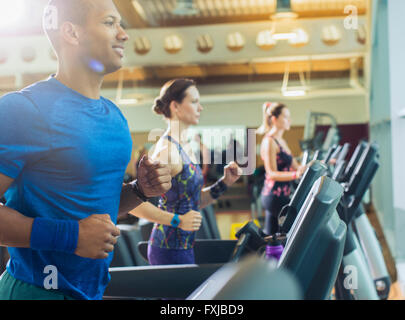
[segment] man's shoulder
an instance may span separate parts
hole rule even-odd
[[[44,128],[43,113],[37,105],[28,97],[20,91],[14,91],[5,95],[0,98],[0,119],[4,119],[0,128],[0,134],[11,136],[14,135],[18,138],[18,134],[29,131],[33,134],[33,128]]]
[[[113,101],[102,96],[100,98],[103,102],[105,104],[109,106],[109,108],[110,108],[116,111],[118,115],[126,121],[126,119],[122,113],[121,109],[118,106],[118,105],[113,102]]]
[[[58,93],[52,90],[52,86],[45,80],[35,83],[20,90],[7,93],[0,98],[0,115],[10,117],[14,115],[22,121],[25,119],[28,120],[40,115],[47,114],[47,110],[42,110],[42,106],[49,108],[53,101],[57,100]]]
[[[54,96],[56,96],[60,95],[61,91],[61,90],[57,85],[49,79],[45,79],[47,80],[42,80],[34,83],[26,87],[18,92],[27,98],[35,101],[40,100],[50,100],[50,101],[54,100]]]
[[[31,100],[20,91],[13,91],[15,92],[10,92],[4,95],[0,98],[0,109],[4,111],[5,110],[9,111],[16,110],[17,105],[19,110],[20,109],[30,109],[34,107],[34,105]]]
[[[16,101],[20,103],[33,104],[32,98],[38,95],[43,97],[45,93],[50,93],[53,91],[51,86],[47,80],[43,80],[32,84],[20,90],[7,93],[0,98],[0,102],[5,102],[5,101],[9,102]]]
[[[111,100],[102,96],[100,98],[102,101],[104,103],[114,108],[115,108],[119,109],[117,105],[118,104],[116,104]]]

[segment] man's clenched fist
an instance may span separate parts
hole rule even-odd
[[[171,180],[170,169],[168,165],[163,164],[158,161],[151,161],[146,154],[141,160],[139,164],[137,172],[138,186],[143,194],[147,197],[154,197],[159,196],[167,192],[171,187]]]
[[[79,220],[79,234],[77,247],[75,251],[75,254],[82,257],[94,259],[103,259],[107,258],[109,253],[112,252],[117,241],[117,238],[120,234],[120,230],[113,224],[109,215],[107,214],[94,214],[84,219]]]

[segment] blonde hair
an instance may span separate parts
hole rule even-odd
[[[282,112],[283,108],[286,108],[286,105],[283,104],[278,102],[265,102],[262,107],[263,117],[262,124],[256,131],[256,133],[261,135],[265,134],[270,131],[271,127],[271,117],[273,116],[276,118],[278,118]]]

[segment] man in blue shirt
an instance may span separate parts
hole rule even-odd
[[[7,268],[0,281],[0,299],[101,299],[109,280],[108,268],[112,258],[112,253],[119,231],[115,225],[118,214],[128,212],[142,203],[148,197],[160,195],[171,188],[171,177],[167,166],[144,158],[138,169],[138,180],[129,184],[123,184],[123,177],[130,158],[132,142],[127,122],[117,107],[111,101],[99,96],[104,75],[116,71],[121,67],[125,42],[129,38],[121,26],[121,17],[111,0],[50,0],[44,19],[45,31],[58,56],[57,74],[19,91],[4,95],[0,101],[0,197],[4,195],[7,201],[6,206],[0,206],[0,245],[9,247],[10,258]],[[173,216],[154,212],[144,218],[169,224]],[[196,226],[202,217],[194,216],[189,218]]]

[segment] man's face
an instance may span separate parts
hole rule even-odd
[[[124,54],[124,43],[128,40],[128,36],[121,26],[121,17],[115,6],[111,0],[86,0],[94,3],[88,14],[86,24],[81,28],[79,53],[90,68],[99,73],[106,74],[114,72],[122,67],[122,61]]]

